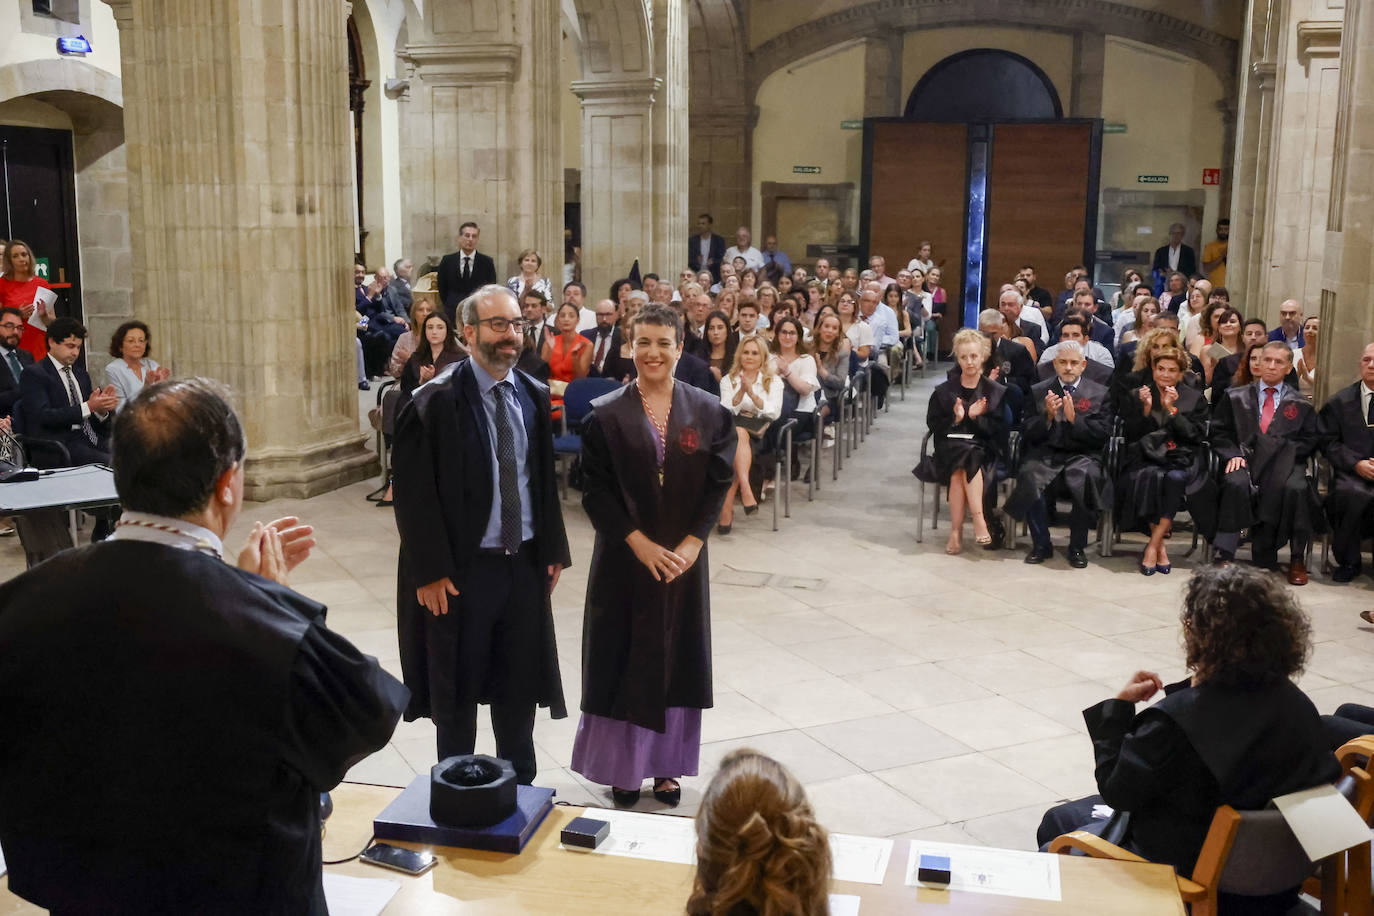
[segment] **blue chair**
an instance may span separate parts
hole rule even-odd
[[[561,498],[566,499],[568,484],[569,470],[573,459],[580,454],[582,445],[580,430],[581,423],[590,412],[592,401],[621,387],[621,383],[615,379],[601,378],[582,378],[569,382],[563,396],[563,408],[560,420],[561,432],[553,438],[555,458],[559,466]]]

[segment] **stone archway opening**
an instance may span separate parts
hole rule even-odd
[[[912,90],[905,107],[905,117],[912,120],[954,122],[1026,119],[1046,120],[1063,118],[1063,108],[1059,95],[1050,79],[1041,68],[1023,56],[1002,49],[981,48],[961,52],[945,58],[930,68]]]

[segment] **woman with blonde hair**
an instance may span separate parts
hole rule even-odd
[[[762,439],[770,426],[782,413],[784,385],[771,369],[764,342],[756,336],[740,341],[736,348],[731,370],[720,379],[720,401],[734,415],[738,443],[734,460],[735,478],[725,498],[718,524],[718,532],[728,534],[732,525],[735,493],[739,493],[747,514],[751,515],[758,511],[749,476],[752,463],[754,442]]]
[[[987,549],[992,549],[992,539],[984,514],[984,501],[991,489],[998,444],[1004,423],[1003,399],[1007,388],[983,375],[983,365],[990,353],[991,342],[976,329],[966,328],[956,333],[953,340],[953,352],[959,371],[936,387],[929,400],[926,423],[934,442],[933,458],[926,456],[914,472],[919,479],[947,487],[952,531],[945,552],[954,556],[962,552],[962,528],[966,511],[971,514],[977,543]]]
[[[707,788],[696,819],[697,867],[686,911],[691,916],[828,916],[832,865],[827,831],[820,825],[800,783],[782,764],[753,750],[741,749],[727,754]]]

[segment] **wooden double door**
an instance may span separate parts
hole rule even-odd
[[[959,326],[976,326],[978,310],[995,306],[1002,285],[1012,281],[1023,264],[1034,265],[1040,285],[1057,293],[1066,269],[1076,264],[1092,265],[1095,261],[1101,136],[1100,120],[1062,120],[1029,122],[932,123],[895,119],[866,119],[864,142],[864,171],[860,213],[860,238],[864,261],[874,253],[885,257],[890,275],[916,255],[919,243],[930,240],[949,304],[941,333],[944,348]]]

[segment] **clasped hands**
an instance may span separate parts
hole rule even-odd
[[[237,567],[284,585],[288,584],[287,575],[306,559],[317,542],[313,536],[313,527],[301,524],[299,517],[289,516],[265,524],[260,522],[255,523],[238,555]]]
[[[1175,405],[1178,399],[1178,390],[1176,386],[1167,386],[1160,391],[1161,406],[1171,415],[1177,412]],[[1138,391],[1138,395],[1141,402],[1144,414],[1148,415],[1153,410],[1153,396],[1148,386],[1142,386]]]
[[[970,419],[975,419],[983,415],[986,411],[988,407],[987,397],[981,397],[966,409],[961,399],[956,399],[954,405],[954,418],[956,423],[962,422],[966,416]]]
[[[626,543],[630,546],[636,557],[651,573],[656,581],[670,582],[684,574],[695,564],[703,544],[701,540],[693,536],[686,537],[676,548],[671,550],[655,543],[640,531],[635,530],[626,539]]]

